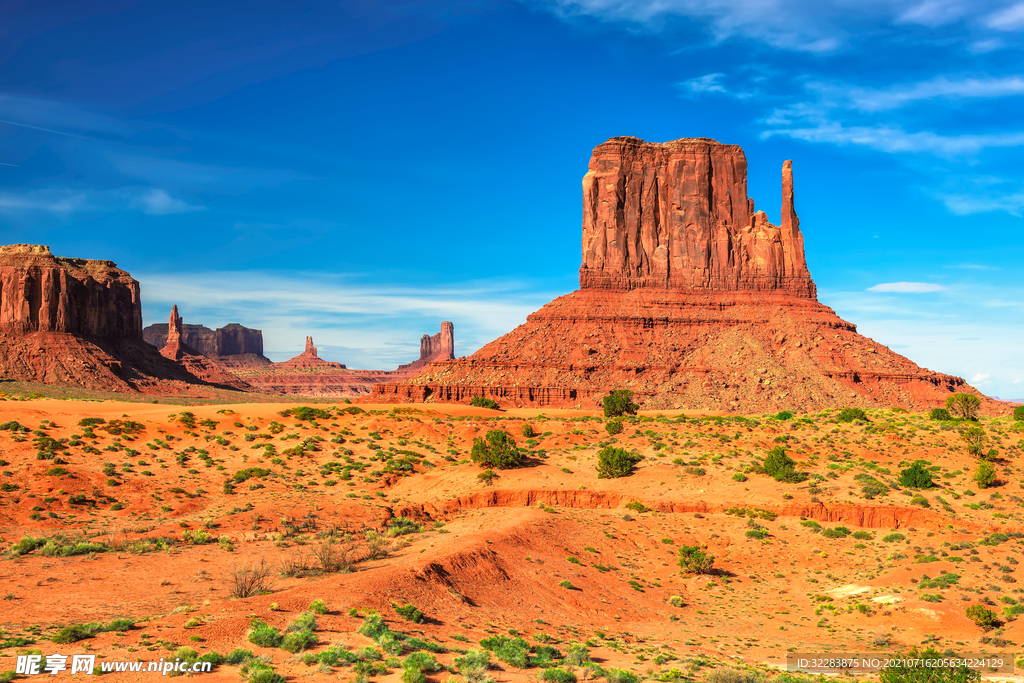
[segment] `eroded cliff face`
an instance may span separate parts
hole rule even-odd
[[[186,391],[198,397],[204,388],[244,388],[243,384],[224,373],[208,379],[175,358],[165,357],[142,340],[140,285],[111,261],[55,257],[46,246],[34,245],[0,246],[0,378],[85,388],[94,390],[156,394],[179,394]],[[178,321],[176,345],[181,345],[179,317]]]
[[[778,291],[813,299],[817,292],[804,261],[803,241],[794,207],[791,161],[783,166],[783,205],[781,227],[772,224],[747,195],[747,161],[741,147],[722,144],[707,138],[686,138],[664,143],[649,143],[633,137],[617,137],[595,147],[583,183],[583,261],[580,272],[580,288],[626,290],[651,287],[684,291]]]
[[[0,247],[0,328],[15,333],[42,332],[56,332],[107,340],[129,339],[142,340],[141,302],[138,282],[110,261],[54,257],[47,246],[18,244]]]
[[[184,324],[182,331],[182,340],[192,348],[205,355],[213,358],[248,355],[263,356],[263,342],[261,330],[247,328],[237,323],[231,323],[215,330],[196,324]],[[168,324],[158,323],[147,326],[143,331],[143,336],[146,342],[161,349],[166,343],[168,335]]]
[[[449,360],[454,359],[454,327],[452,322],[442,321],[440,332],[432,336],[424,334],[421,340],[420,361]]]
[[[517,328],[468,357],[435,361],[406,382],[378,384],[368,402],[467,402],[476,395],[491,398],[503,405],[595,408],[611,389],[629,389],[646,409],[686,408],[748,413],[787,410],[809,411],[842,406],[901,406],[918,409],[940,405],[952,391],[975,391],[961,378],[927,370],[858,332],[856,327],[816,300],[816,289],[805,263],[803,238],[794,205],[792,163],[786,160],[782,170],[782,213],[779,226],[772,224],[747,195],[747,162],[741,148],[704,138],[682,139],[660,144],[623,136],[596,146],[584,182],[581,289],[548,303]]]

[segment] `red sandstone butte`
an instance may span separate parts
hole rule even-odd
[[[0,378],[118,392],[179,393],[205,383],[178,364],[165,358],[143,341],[140,289],[137,281],[111,261],[55,257],[46,245],[0,245]]]
[[[237,323],[231,323],[223,327],[213,330],[202,325],[192,324],[183,324],[181,338],[188,346],[226,368],[261,366],[272,362],[263,355],[263,344],[262,331],[248,328]],[[145,341],[159,349],[166,345],[168,334],[168,323],[156,323],[143,328],[143,337]]]
[[[466,402],[475,395],[492,398],[504,405],[594,408],[610,389],[631,389],[646,409],[686,408],[750,413],[791,409],[806,411],[843,406],[900,406],[922,408],[941,404],[952,391],[976,392],[961,378],[929,371],[864,336],[816,299],[816,289],[804,259],[804,242],[794,203],[792,164],[786,160],[782,172],[782,217],[777,227],[747,197],[745,155],[740,147],[700,137],[653,144],[631,137],[617,137],[595,148],[583,184],[582,262],[579,289],[548,304],[527,318],[527,322],[468,357],[436,362],[411,381],[376,385],[369,401]]]
[[[192,375],[206,382],[239,390],[252,389],[250,385],[225,370],[212,360],[186,344],[183,338],[183,322],[176,305],[173,305],[169,318],[167,340],[164,346],[160,351],[161,355],[182,365]]]

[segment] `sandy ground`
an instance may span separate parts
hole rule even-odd
[[[378,645],[356,631],[372,609],[395,631],[434,644],[439,662],[452,669],[426,674],[431,681],[463,680],[454,660],[491,635],[521,636],[534,647],[584,644],[596,665],[626,670],[652,680],[697,679],[716,666],[784,668],[787,654],[802,652],[890,652],[928,646],[960,652],[1012,653],[1024,640],[1024,625],[1012,609],[1024,596],[1017,574],[1022,547],[1021,429],[1006,420],[984,419],[987,447],[997,448],[997,486],[982,489],[970,478],[978,464],[965,450],[956,427],[904,412],[869,411],[870,423],[838,423],[833,412],[788,420],[656,413],[626,420],[624,432],[610,436],[598,412],[524,409],[499,412],[465,406],[315,406],[328,414],[310,421],[280,414],[295,403],[190,406],[192,427],[180,407],[106,401],[0,401],[0,671],[14,670],[17,654],[95,654],[100,662],[174,660],[184,646],[202,654],[247,648],[288,679],[335,677],[398,682],[411,648],[383,656],[377,672],[313,661],[334,644],[352,650]],[[297,653],[251,643],[246,636],[255,617],[283,630],[319,598],[329,611],[317,617],[316,645]],[[488,484],[468,456],[474,439],[494,429],[507,430],[528,453],[524,468],[498,471]],[[598,479],[596,453],[608,444],[645,456],[628,478]],[[775,446],[783,446],[809,480],[783,484],[753,469]],[[124,617],[135,624],[129,631],[102,631],[68,644],[51,642],[61,628]],[[700,546],[715,559],[710,574],[682,573],[677,560],[681,546]],[[232,597],[233,581],[261,562],[271,568],[260,595]],[[899,473],[917,459],[933,472],[936,487],[914,492],[896,484]],[[534,681],[544,669],[519,667],[491,656],[495,681]],[[322,571],[315,556],[326,545],[354,562],[352,572]],[[985,631],[966,617],[965,608],[978,604],[995,612],[1002,624]],[[222,664],[203,679],[238,680],[240,667]],[[424,623],[407,622],[394,609],[408,603],[422,610]],[[156,673],[109,673],[113,680],[149,680]],[[581,679],[596,671],[561,663]]]

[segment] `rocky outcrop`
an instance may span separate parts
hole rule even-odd
[[[15,333],[42,332],[66,333],[90,338],[117,340],[141,340],[141,304],[139,284],[111,261],[54,257],[47,246],[18,244],[0,247],[0,329]]]
[[[318,357],[317,348],[313,345],[313,340],[311,336],[306,336],[305,347],[304,352],[293,358],[287,361],[274,364],[274,369],[301,368],[328,368],[345,369],[346,365],[339,363],[326,361]]]
[[[54,257],[47,246],[33,245],[0,246],[0,379],[69,386],[101,391],[159,394],[188,394],[198,398],[223,385],[201,379],[173,360],[164,357],[143,341],[140,288],[136,281],[110,261]]]
[[[177,305],[173,305],[169,318],[167,340],[160,352],[161,355],[180,364],[196,377],[209,383],[241,390],[251,389],[250,385],[228,372],[211,359],[195,350],[184,341],[183,328],[183,320],[178,312]]]
[[[425,334],[421,337],[419,359],[409,364],[400,365],[395,372],[394,380],[412,377],[421,372],[433,362],[450,360],[455,358],[454,351],[454,324],[444,320],[441,324],[441,331],[433,336]]]
[[[202,325],[190,324],[183,325],[182,339],[189,347],[227,367],[232,367],[267,364],[271,362],[263,354],[263,344],[262,331],[245,327],[237,323],[231,323],[223,327],[213,330]],[[167,342],[168,326],[165,322],[147,326],[143,331],[145,342],[162,349]]]
[[[699,292],[742,291],[779,291],[811,299],[817,295],[803,256],[803,242],[793,205],[791,161],[783,167],[783,215],[780,227],[769,223],[765,214],[754,210],[754,201],[747,196],[746,159],[741,148],[705,138],[682,139],[662,144],[648,143],[634,137],[618,137],[595,148],[583,184],[583,262],[580,272],[580,288],[627,290],[638,288],[655,288]]]
[[[395,371],[351,370],[341,363],[330,363],[319,358],[311,337],[306,337],[306,349],[302,354],[288,361],[261,367],[232,367],[230,371],[265,393],[299,396],[343,398],[353,398],[370,393],[376,385],[386,382],[393,383],[412,378],[424,371],[433,362],[454,359],[454,325],[446,321],[441,323],[441,331],[434,335],[422,335],[420,346],[420,358],[412,363],[399,366]]]
[[[926,370],[880,344],[857,334],[856,327],[816,300],[816,288],[805,263],[803,238],[794,205],[792,163],[784,162],[782,177],[782,217],[776,227],[746,194],[746,159],[741,148],[700,137],[656,144],[625,136],[595,147],[583,185],[583,235],[579,290],[556,299],[528,317],[527,322],[468,357],[435,362],[407,382],[377,385],[367,402],[441,401],[466,403],[474,396],[493,398],[505,406],[597,407],[610,389],[631,389],[646,409],[686,408],[755,413],[847,406],[901,406],[920,409],[941,404],[952,391],[975,391],[960,378]]]

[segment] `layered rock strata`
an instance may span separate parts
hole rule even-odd
[[[436,362],[413,380],[376,386],[368,401],[467,401],[475,395],[493,398],[503,405],[595,408],[610,389],[632,389],[647,409],[682,408],[748,412],[821,409],[826,407],[895,405],[917,408],[940,404],[951,391],[974,391],[961,378],[925,370],[884,346],[858,334],[855,327],[816,300],[816,288],[806,266],[802,234],[794,203],[792,164],[786,161],[782,173],[782,218],[776,227],[746,194],[746,158],[739,147],[701,138],[655,144],[628,137],[611,139],[594,150],[583,184],[582,262],[579,289],[552,302],[527,318],[527,322],[469,357]]]
[[[159,394],[193,392],[213,385],[193,375],[179,364],[162,356],[143,341],[140,291],[139,284],[111,261],[55,257],[45,245],[0,245],[0,379],[77,387],[94,390]]]
[[[192,348],[184,341],[183,328],[183,322],[176,305],[173,305],[169,318],[167,340],[160,353],[164,357],[179,363],[194,376],[209,383],[241,390],[252,389],[250,385],[228,372],[211,359]]]
[[[263,355],[263,339],[261,330],[247,328],[237,323],[231,323],[223,327],[213,330],[202,325],[192,324],[183,324],[182,339],[187,345],[196,351],[214,360],[223,367],[244,367],[269,364],[271,361]],[[167,342],[168,326],[165,322],[147,326],[143,331],[143,337],[146,342],[158,348],[163,348]]]

